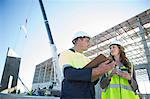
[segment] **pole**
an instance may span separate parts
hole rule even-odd
[[[145,67],[147,70],[148,76],[150,81],[150,52],[148,48],[148,44],[147,44],[145,36],[144,29],[141,22],[141,19],[137,17],[137,25],[139,28],[139,33],[142,39],[141,41],[142,41],[144,48],[145,53],[147,60],[148,65],[144,65],[147,67]]]
[[[39,0],[40,5],[42,12],[45,24],[49,39],[50,43],[50,46],[52,54],[52,58],[53,66],[56,66],[54,67],[55,69],[54,73],[55,72],[56,72],[58,79],[58,86],[61,87],[61,83],[63,76],[61,68],[59,67],[58,60],[57,49],[55,45],[52,37],[51,32],[48,21],[46,15],[42,1],[43,0]]]
[[[42,1],[43,0],[39,0],[40,5],[42,12],[45,24],[48,35],[50,43],[50,44],[54,44],[53,38],[52,37],[51,32],[48,21],[46,15]]]
[[[27,92],[31,92],[29,90],[23,82],[19,76],[18,77],[18,78],[24,87]]]

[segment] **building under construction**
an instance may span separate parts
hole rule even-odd
[[[131,62],[135,65],[136,71],[136,75],[139,86],[139,87],[141,94],[150,94],[150,81],[149,83],[150,77],[150,9],[147,10],[121,23],[109,29],[104,31],[105,32],[100,33],[92,38],[91,46],[84,54],[91,59],[92,59],[98,55],[101,54],[105,54],[103,55],[109,56],[109,48],[110,41],[114,40],[115,39],[119,40],[123,45],[125,47],[125,51],[127,56]],[[36,66],[33,82],[33,89],[39,87],[47,87],[51,84],[53,84],[57,85],[57,74],[55,71],[55,69],[52,63],[52,58],[48,59],[48,60],[41,63],[37,65]]]
[[[59,85],[58,84],[58,80],[57,73],[55,71],[55,65],[54,67],[53,62],[52,58],[49,59],[37,65],[36,66],[35,72],[34,75],[33,84],[32,89],[35,89],[39,87],[40,88],[44,88],[44,87],[48,88],[49,86],[53,84],[55,86]]]

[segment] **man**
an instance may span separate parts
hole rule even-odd
[[[64,75],[64,79],[62,82],[61,99],[95,99],[95,92],[94,85],[98,82],[96,82],[101,75],[107,72],[113,68],[114,66],[115,68],[115,63],[113,62],[109,63],[109,61],[107,61],[99,65],[98,67],[94,68],[82,68],[87,65],[86,64],[90,62],[90,59],[83,55],[83,51],[86,51],[88,48],[90,44],[90,36],[89,36],[84,32],[80,31],[82,32],[77,32],[74,36],[72,40],[73,44],[74,44],[74,48],[63,52],[60,54],[59,59],[60,66],[62,66]]]

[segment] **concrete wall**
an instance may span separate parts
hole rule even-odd
[[[21,58],[7,56],[5,65],[2,77],[1,82],[0,92],[6,89],[8,89],[9,80],[10,76],[14,77],[11,79],[13,80],[9,82],[11,82],[11,86],[9,87],[13,88],[17,86],[17,83],[19,71]]]

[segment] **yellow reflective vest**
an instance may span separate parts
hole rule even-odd
[[[90,59],[83,55],[85,54],[74,51],[76,52],[74,52],[70,50],[68,50],[63,52],[62,52],[59,57],[59,65],[60,65],[62,69],[69,66],[73,66],[72,67],[77,69],[82,68],[88,63],[91,61]]]
[[[63,70],[64,78],[62,82],[62,86],[60,99],[95,99],[95,93],[94,84],[98,82],[93,82],[91,81],[92,77],[92,68],[83,68],[86,64],[90,62],[90,59],[89,59],[81,53],[75,51],[71,49],[68,50],[63,52],[62,52],[59,57],[59,63],[61,67]]]
[[[131,86],[126,78],[121,77],[115,74],[111,77],[111,80],[109,85],[108,85],[106,89],[103,90],[102,95],[102,99],[140,99],[138,95],[137,96],[133,90],[132,90]],[[125,66],[121,66],[121,69],[125,69],[126,68]]]

